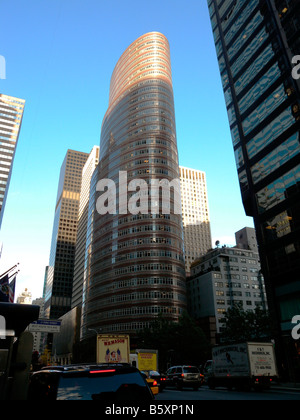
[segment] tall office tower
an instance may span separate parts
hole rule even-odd
[[[51,247],[49,261],[49,266],[47,270],[47,281],[45,291],[45,316],[48,318],[57,319],[71,309],[75,252],[81,186],[82,170],[89,155],[90,154],[77,151],[68,150],[61,168],[55,210]]]
[[[169,45],[165,36],[155,31],[141,36],[129,46],[118,61],[112,75],[110,86],[109,106],[103,120],[100,147],[100,158],[98,180],[110,179],[116,187],[116,200],[110,200],[110,213],[101,215],[99,211],[99,201],[103,195],[91,193],[98,210],[94,212],[93,231],[87,242],[86,263],[86,275],[83,294],[82,339],[92,334],[88,329],[100,329],[104,332],[126,332],[134,335],[139,330],[149,325],[161,312],[166,319],[176,321],[186,306],[186,290],[183,251],[179,172]],[[171,188],[169,214],[162,210],[162,202],[169,194],[160,188],[160,196],[153,192],[152,187],[163,179],[170,181],[177,180],[179,194],[175,194]],[[130,206],[137,198],[140,184],[141,192],[138,199],[141,209],[132,210]],[[101,186],[97,185],[97,191],[103,190]],[[151,194],[145,191],[145,184]],[[159,203],[159,211],[155,208]]]
[[[189,275],[190,271],[190,267],[194,260],[207,252],[212,246],[209,212],[207,193],[206,176],[205,172],[180,166],[180,178],[182,205],[182,216],[184,236],[184,244],[185,264],[186,274]]]
[[[12,172],[14,158],[21,126],[25,103],[25,100],[1,94],[0,95],[0,230],[2,222],[5,204]]]
[[[209,11],[211,19],[233,142],[242,197],[246,214],[254,217],[254,221],[270,309],[277,322],[277,347],[290,357],[290,362],[284,364],[290,366],[299,358],[300,344],[295,352],[295,342],[291,339],[292,318],[300,312],[300,281],[299,277],[300,265],[300,149],[299,140],[300,118],[300,88],[292,63],[293,57],[300,52],[300,6],[298,1],[288,0],[254,0],[244,1],[228,0],[224,1],[208,0]]]
[[[88,214],[90,191],[91,178],[99,162],[99,146],[94,146],[82,170],[82,175],[80,199],[78,217],[78,223],[76,245],[73,283],[72,302],[72,308],[82,305],[82,297],[84,273],[86,243],[87,231]]]

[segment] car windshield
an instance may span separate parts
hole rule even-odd
[[[156,371],[150,371],[150,375],[157,376],[161,375]]]
[[[76,375],[68,376],[62,376],[60,379],[57,395],[57,400],[89,400],[112,401],[145,400],[151,400],[151,394],[143,379],[139,373],[133,372],[134,373],[116,374],[110,376],[98,374],[89,375],[88,377]]]
[[[184,373],[199,373],[199,370],[195,367],[184,367],[183,370]]]

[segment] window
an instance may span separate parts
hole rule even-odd
[[[217,304],[218,305],[225,305],[225,300],[219,299],[218,298],[216,302]]]

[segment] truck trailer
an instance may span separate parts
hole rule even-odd
[[[157,350],[147,349],[136,349],[135,351],[130,354],[130,364],[135,367],[136,367],[141,371],[158,371],[158,352]]]
[[[210,389],[214,389],[219,386],[229,388],[227,389],[238,388],[250,389],[255,388],[265,389],[270,388],[272,383],[278,376],[274,348],[272,343],[247,342],[245,343],[215,346],[212,351],[212,360],[206,365],[211,365],[207,371],[207,383]]]
[[[130,361],[129,357],[130,353],[130,339],[129,335],[123,335],[101,334],[97,334],[97,363],[129,363]]]

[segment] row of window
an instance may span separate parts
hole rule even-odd
[[[241,271],[244,272],[249,272],[247,271],[254,273],[258,272],[259,271],[258,268],[253,268],[241,267]],[[224,270],[229,271],[240,271],[240,267],[236,266],[226,266],[228,265],[224,266]]]
[[[121,151],[123,154],[126,150],[135,149],[140,146],[145,145],[160,145],[165,146],[169,149],[171,148],[172,144],[173,143],[171,143],[165,139],[164,139],[157,137],[149,137],[151,138],[146,138],[140,139],[136,141],[129,143],[122,147]]]
[[[186,284],[182,281],[169,277],[150,277],[148,278],[136,278],[125,280],[118,281],[118,282],[114,284],[114,288],[119,289],[117,288],[132,287],[150,285],[172,285],[184,288]]]
[[[114,270],[114,274],[117,276],[118,275],[132,273],[142,271],[171,271],[180,272],[180,267],[171,264],[157,263],[150,263],[148,264],[137,264],[133,266],[122,267]]]
[[[5,137],[5,133],[2,132],[0,136],[0,140],[6,140],[7,142],[7,143],[11,144],[15,144],[16,142],[16,138],[18,137],[11,135],[9,135]]]
[[[241,283],[233,282],[229,283],[225,282],[226,283],[220,282],[215,282],[215,287],[218,288],[242,288],[242,284]],[[249,289],[251,288],[255,290],[258,290],[262,288],[260,284],[254,284],[250,285],[249,283],[244,283],[243,286],[245,289]]]
[[[177,159],[177,155],[174,155],[174,154],[171,150],[167,149],[154,149],[148,148],[146,149],[139,149],[131,152],[131,153],[124,155],[124,153],[121,157],[121,161],[123,162],[128,160],[133,157],[135,157],[141,155],[145,155],[148,157],[147,158],[152,155],[164,156],[169,157],[173,159]]]
[[[183,257],[174,252],[163,250],[149,250],[145,251],[141,251],[119,255],[116,258],[116,262],[118,262],[125,261],[133,259],[145,258],[162,257],[183,260]]]
[[[223,275],[225,279],[229,280],[233,279],[238,280],[242,279],[243,280],[248,280],[248,275],[244,275],[240,276],[239,274],[228,274],[214,273],[214,278],[218,279],[222,279],[223,277]],[[252,281],[257,281],[260,279],[256,276],[251,276],[250,279]]]
[[[262,303],[259,299],[259,301],[253,301],[255,302],[250,301],[246,301],[245,303],[247,306],[251,306],[262,307]],[[228,306],[232,306],[234,302],[235,305],[236,304],[244,304],[244,301],[242,300],[235,300],[233,301],[235,302],[229,301],[227,303]],[[217,314],[225,314],[227,311],[227,309],[225,308],[217,308],[216,310]],[[223,321],[221,320],[220,320],[221,322]]]
[[[161,313],[166,314],[178,314],[180,308],[172,306],[143,306],[139,307],[131,307],[116,309],[95,314],[95,319],[105,319],[120,318],[128,316],[148,315]],[[89,321],[92,321],[92,316],[89,316]]]
[[[135,303],[142,301],[151,301],[147,303],[148,304],[157,302],[151,302],[158,300],[170,300],[172,304],[176,303],[177,301],[186,302],[186,296],[177,293],[169,292],[159,292],[154,291],[150,292],[138,292],[129,294],[117,295],[112,295],[109,297],[95,300],[99,295],[93,295],[93,300],[89,301],[88,310],[91,311],[95,310],[100,307],[103,308],[110,305],[115,304],[125,303],[126,304],[134,302]]]
[[[170,165],[166,168],[158,167],[151,167],[150,168],[148,164],[145,168],[130,170],[130,167],[127,174],[127,179],[135,178],[139,178],[140,175],[142,175],[142,178],[148,178],[152,175],[168,176],[172,179],[177,179],[178,177],[177,169],[177,165],[172,165],[172,168]],[[105,172],[105,176],[101,176],[102,179],[108,178],[112,180],[119,176],[119,172],[122,171],[129,169],[125,167],[125,165],[120,165],[115,164],[113,170],[111,167],[109,173]]]
[[[116,332],[133,331],[137,331],[142,330],[146,328],[150,328],[151,324],[148,322],[134,322],[130,323],[115,323],[108,326],[103,326],[102,328],[103,332]]]
[[[243,293],[242,292],[234,291],[228,291],[230,292],[226,292],[226,294],[227,297],[242,297],[243,295]],[[262,293],[250,292],[246,292],[244,293],[245,297],[249,297],[253,296],[255,298],[262,298],[264,295]],[[215,295],[221,297],[226,295],[224,291],[221,291],[217,290]]]
[[[180,288],[182,292],[180,296],[183,296],[185,292],[185,282],[181,280],[173,278],[165,277],[158,277],[136,278],[124,279],[106,284],[100,284],[99,282],[91,288],[88,292],[93,300],[95,296],[102,296],[109,293],[114,293],[118,290],[132,288],[145,288],[145,286],[151,286],[151,290],[155,286],[174,286],[174,288]]]
[[[131,228],[120,230],[118,231],[117,236],[120,237],[132,234],[144,232],[156,231],[160,231],[171,232],[176,234],[180,234],[180,232],[177,228],[173,228],[172,226],[162,224],[160,225],[150,224],[148,225],[144,225],[134,226]]]
[[[261,302],[259,301],[254,302],[247,300],[245,302],[242,300],[234,300],[234,303],[237,304],[239,303],[244,304],[248,306],[253,306],[253,304],[257,304],[259,307],[261,304]],[[226,305],[231,306],[232,304],[232,300],[227,300],[227,301],[220,299],[219,299],[216,301],[217,305],[223,306],[221,305]],[[219,313],[218,309],[217,312]]]

